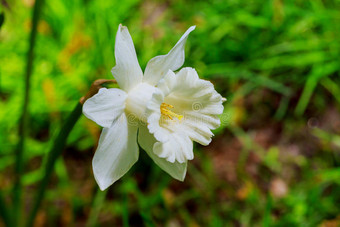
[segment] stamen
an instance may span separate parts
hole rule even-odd
[[[175,113],[168,109],[166,108],[175,108],[171,105],[166,103],[162,103],[160,107],[161,113],[163,115],[171,119],[172,121],[174,116],[175,117],[180,120],[184,117],[183,116]]]

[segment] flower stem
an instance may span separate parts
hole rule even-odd
[[[86,224],[87,227],[96,226],[97,220],[101,209],[105,200],[106,195],[108,190],[104,191],[99,190],[99,188],[98,188],[94,198],[93,203],[91,207],[91,211],[90,212],[89,217]]]
[[[54,168],[55,163],[57,159],[61,154],[64,148],[67,141],[68,136],[82,113],[82,107],[81,103],[78,103],[68,117],[66,121],[63,125],[58,135],[55,140],[51,149],[48,154],[47,161],[45,166],[45,170],[43,178],[38,187],[38,190],[36,191],[36,195],[32,209],[28,218],[27,225],[28,227],[33,226],[36,215],[43,198],[49,180]]]
[[[34,5],[32,21],[32,26],[29,43],[29,47],[27,55],[27,62],[25,76],[25,85],[23,106],[21,118],[19,124],[19,128],[18,133],[20,138],[18,144],[16,151],[15,179],[13,190],[13,215],[14,219],[13,220],[13,225],[16,226],[17,221],[21,220],[20,214],[21,208],[21,187],[22,189],[21,181],[21,177],[23,169],[23,157],[27,124],[28,112],[29,101],[30,87],[31,76],[33,69],[34,53],[34,49],[36,41],[37,31],[37,27],[43,1],[44,0],[36,0]]]

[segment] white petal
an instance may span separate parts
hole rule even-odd
[[[157,85],[157,86],[162,92],[163,96],[167,96],[170,92],[172,92],[175,86],[176,86],[177,80],[176,76],[174,72],[170,70],[168,70],[167,74],[161,79]]]
[[[143,81],[148,83],[152,85],[156,85],[159,81],[159,80],[165,76],[169,69],[173,71],[177,70],[179,68],[183,65],[185,58],[185,53],[184,51],[185,43],[191,31],[195,30],[195,26],[193,26],[188,29],[176,44],[170,51],[167,55],[165,55],[157,56],[151,59],[148,63],[145,70]]]
[[[192,111],[193,112],[187,112],[185,115],[185,119],[187,119],[190,121],[195,123],[193,124],[201,123],[205,124],[209,129],[215,129],[219,127],[220,125],[220,119],[218,115],[207,115],[209,114],[202,115],[201,113]],[[189,123],[190,125],[190,122]]]
[[[187,168],[187,162],[182,163],[176,162],[172,163],[163,158],[158,157],[153,151],[153,147],[156,142],[155,138],[150,134],[146,126],[140,126],[139,129],[138,137],[138,141],[140,145],[147,153],[158,166],[174,178],[178,180],[183,181],[185,177]]]
[[[165,142],[156,142],[153,148],[155,154],[161,158],[165,158],[170,162],[174,163],[176,161],[180,163],[184,163],[188,160],[192,160],[194,156],[193,153],[193,144],[189,137],[181,130],[177,130],[177,131],[173,133],[169,133],[169,140]]]
[[[153,95],[154,91],[158,88],[156,88],[147,83],[140,83],[131,90],[129,91],[127,100],[126,101],[126,110],[129,114],[134,116],[134,117],[139,119],[145,122],[146,120],[145,112],[148,104]]]
[[[138,125],[132,122],[128,122],[126,115],[122,114],[120,118],[115,121],[113,125],[109,128],[104,128],[100,137],[98,147],[95,154],[92,162],[94,175],[97,182],[101,190],[104,190],[111,185],[116,181],[122,177],[133,165],[138,159],[139,153],[137,142],[137,133]]]
[[[110,127],[115,120],[124,112],[125,105],[125,101],[128,95],[122,90],[113,88],[109,89],[105,88],[101,88],[97,94],[86,100],[83,106],[83,112],[86,117],[94,121],[99,125],[106,128]]]
[[[207,145],[211,142],[211,138],[213,135],[213,134],[210,129],[206,124],[197,123],[197,121],[189,118],[187,117],[185,121],[183,124],[184,129],[189,137],[193,140],[201,144],[202,145]]]
[[[111,71],[116,80],[119,85],[123,90],[128,91],[133,88],[137,84],[142,82],[143,74],[138,62],[133,42],[128,30],[126,26],[119,25],[118,31],[116,36],[115,47],[115,53],[116,65]]]

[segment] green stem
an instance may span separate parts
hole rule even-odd
[[[0,190],[0,214],[2,218],[5,225],[7,226],[11,226],[11,220],[7,209],[6,206],[7,203],[6,203],[5,199],[4,199],[2,194]]]
[[[96,226],[97,220],[101,209],[105,200],[106,195],[108,190],[104,191],[100,191],[98,187],[96,188],[98,188],[92,205],[91,208],[90,214],[86,224],[87,227]]]
[[[47,161],[45,167],[45,173],[36,193],[36,195],[32,209],[28,218],[27,227],[33,226],[36,215],[38,211],[40,205],[44,196],[47,185],[54,168],[55,163],[57,159],[61,154],[64,148],[67,141],[68,136],[82,113],[82,106],[79,102],[72,112],[71,112],[66,121],[63,125],[58,135],[55,140],[51,149],[48,154]]]
[[[23,157],[25,141],[27,124],[28,112],[29,101],[30,87],[31,75],[33,70],[34,52],[35,42],[36,44],[37,28],[38,22],[41,10],[41,7],[43,0],[36,0],[33,11],[32,24],[32,29],[30,35],[29,45],[29,49],[27,55],[27,62],[25,76],[25,86],[23,106],[22,112],[21,119],[19,123],[19,128],[18,133],[20,138],[16,152],[15,178],[15,181],[13,191],[13,212],[15,217],[13,221],[14,226],[16,226],[17,221],[22,219],[20,218],[21,204],[21,187],[22,189],[21,177],[23,169]]]

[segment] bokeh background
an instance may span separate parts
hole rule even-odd
[[[82,116],[72,130],[62,155],[58,157],[43,200],[35,220],[35,226],[273,226],[340,226],[340,11],[340,1],[336,0],[216,0],[212,1],[198,0],[148,0],[144,1],[132,0],[45,0],[41,6],[34,49],[33,70],[30,78],[31,88],[29,97],[27,133],[23,156],[21,211],[19,223],[24,223],[35,199],[34,195],[45,171],[47,155],[61,126],[78,101],[88,90],[93,81],[100,78],[111,79],[110,69],[115,65],[114,54],[115,36],[119,23],[128,26],[134,42],[140,64],[144,70],[148,60],[157,55],[166,54],[191,25],[197,25],[196,30],[190,34],[186,46],[186,66],[195,67],[201,78],[212,80],[217,91],[227,98],[220,128],[215,131],[213,142],[206,147],[195,144],[195,159],[189,163],[187,176],[184,183],[174,180],[164,172],[141,150],[140,159],[124,177],[104,192],[99,191],[93,176],[91,162],[101,130],[99,126]],[[16,149],[20,139],[19,126],[25,93],[25,77],[33,11],[35,0],[2,0],[0,8],[0,137],[0,189],[7,212],[11,214],[13,202],[11,196],[15,178]]]

